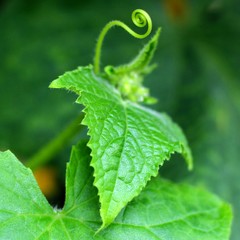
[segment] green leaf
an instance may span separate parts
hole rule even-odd
[[[96,235],[95,232],[101,225],[99,213],[97,191],[93,184],[93,171],[89,164],[90,163],[89,150],[84,143],[79,143],[72,151],[70,163],[68,164],[66,178],[66,200],[63,210],[52,209],[40,191],[30,170],[24,167],[11,152],[0,152],[0,196],[5,196],[0,198],[0,239],[17,240],[49,240],[54,239],[63,240],[67,239],[72,240],[110,240],[114,239],[149,240],[167,240],[171,239],[196,240],[221,240],[228,239],[231,220],[231,210],[229,206],[211,194],[200,188],[195,188],[184,184],[178,185],[156,178],[151,181],[138,197],[133,200],[127,207],[123,209],[112,225]]]
[[[30,240],[37,239],[41,240],[50,239],[93,239],[94,232],[100,225],[100,218],[99,214],[97,192],[95,188],[92,184],[92,169],[89,168],[89,153],[88,149],[84,148],[80,145],[72,149],[71,161],[67,169],[67,174],[66,178],[67,186],[66,202],[63,210],[54,209],[50,206],[41,192],[30,170],[24,167],[11,152],[0,152],[0,218],[0,239],[5,239],[14,240],[19,239]],[[95,239],[102,239],[100,236]]]
[[[163,164],[164,160],[169,159],[171,154],[175,152],[183,154],[191,170],[192,166],[192,160],[190,151],[188,147],[187,142],[180,128],[175,124],[171,120],[167,115],[158,113],[149,109],[128,101],[124,101],[117,90],[105,80],[95,75],[92,70],[91,66],[87,67],[81,67],[74,71],[66,73],[53,82],[49,87],[56,88],[65,88],[73,91],[81,96],[76,101],[86,106],[85,111],[86,115],[83,123],[88,126],[89,130],[90,140],[88,144],[91,149],[92,160],[91,164],[94,168],[94,173],[95,179],[94,183],[98,190],[101,206],[100,212],[103,222],[103,227],[110,224],[126,204],[139,194],[151,177],[158,174],[159,165]]]
[[[9,150],[5,152],[0,152],[0,187],[1,191],[0,196],[0,239],[19,239],[19,235],[24,239],[32,239],[41,235],[43,228],[47,228],[47,226],[54,222],[52,216],[54,211],[43,196],[30,170],[25,168]],[[37,228],[34,232],[32,229],[34,222],[37,223]],[[38,221],[40,215],[42,217],[42,221]]]
[[[118,66],[119,67],[107,66],[106,69],[106,74],[110,76],[115,74],[118,75],[133,72],[131,71],[138,72],[139,72],[143,74],[148,71],[146,70],[150,67],[149,64],[153,57],[157,47],[159,35],[160,35],[160,28],[159,28],[151,39],[142,49],[139,53],[130,63]],[[111,69],[109,68],[112,67]]]
[[[107,240],[120,240],[124,239],[139,240],[167,240],[171,239],[184,240],[220,240],[229,239],[232,216],[231,207],[227,204],[222,202],[220,199],[203,189],[190,186],[186,184],[175,184],[157,177],[151,181],[138,197],[133,200],[119,215],[114,222],[105,230],[100,234]]]

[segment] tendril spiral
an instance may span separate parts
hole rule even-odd
[[[133,22],[136,26],[141,28],[146,26],[147,24],[147,30],[144,34],[140,34],[134,31],[130,28],[124,23],[120,21],[117,20],[109,22],[103,29],[100,34],[97,43],[95,52],[94,63],[94,71],[96,74],[99,73],[100,69],[100,60],[102,44],[106,34],[112,27],[117,26],[121,27],[122,28],[135,38],[142,39],[146,37],[151,33],[152,27],[152,22],[150,17],[147,12],[141,9],[137,9],[132,12],[132,20]]]
[[[147,37],[150,33],[152,29],[152,22],[150,16],[149,17],[148,13],[141,9],[137,9],[132,12],[132,20],[134,24],[138,27],[146,27],[144,26],[148,25],[148,28],[145,34],[137,34],[138,39],[139,38],[143,38]]]

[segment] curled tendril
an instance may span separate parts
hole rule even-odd
[[[152,27],[152,22],[150,17],[147,12],[141,9],[137,9],[132,12],[132,20],[134,24],[138,27],[145,27],[147,24],[147,30],[144,34],[140,34],[134,31],[130,28],[124,23],[120,21],[117,20],[109,22],[103,29],[100,34],[98,39],[95,51],[94,64],[94,71],[96,74],[99,73],[100,69],[100,60],[102,44],[106,34],[112,27],[117,26],[121,27],[134,37],[140,39],[142,39],[146,37],[151,33]]]
[[[151,32],[152,28],[152,22],[150,17],[146,11],[139,9],[137,9],[132,12],[132,20],[134,24],[138,27],[145,27],[148,23],[148,28],[145,34],[139,35],[141,34],[137,34],[135,32],[131,32],[135,35],[135,33],[138,38],[144,38],[148,36]]]

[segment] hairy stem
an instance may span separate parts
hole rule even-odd
[[[132,20],[135,25],[139,27],[143,27],[147,25],[147,31],[143,34],[141,34],[137,33],[130,28],[124,23],[120,21],[116,20],[110,22],[105,26],[101,32],[97,41],[95,52],[94,63],[93,62],[94,67],[94,71],[97,75],[100,71],[100,61],[102,45],[105,37],[107,33],[112,27],[117,26],[121,27],[134,37],[137,38],[141,39],[147,37],[150,33],[152,29],[152,22],[150,17],[145,11],[140,9],[137,9],[133,11],[132,16]]]
[[[46,163],[50,160],[62,149],[63,149],[66,144],[78,133],[84,128],[84,126],[80,124],[85,114],[81,113],[78,117],[65,128],[59,135],[44,146],[34,155],[27,161],[26,160],[25,165],[33,170]]]

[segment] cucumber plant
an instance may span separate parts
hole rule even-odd
[[[215,196],[200,187],[194,187],[187,184],[175,184],[158,176],[159,167],[174,153],[181,153],[190,171],[193,166],[191,153],[186,139],[180,127],[165,114],[150,109],[147,105],[157,101],[151,97],[147,88],[143,86],[144,77],[151,72],[157,66],[150,63],[156,49],[160,32],[160,28],[133,60],[129,63],[119,66],[106,66],[101,71],[100,62],[102,43],[107,32],[114,26],[122,27],[136,38],[144,38],[149,35],[152,29],[151,19],[145,11],[138,9],[133,12],[132,18],[135,24],[140,27],[147,26],[147,30],[143,35],[135,32],[122,22],[117,20],[109,22],[101,32],[97,43],[93,65],[82,67],[65,73],[50,84],[50,88],[62,88],[75,92],[78,96],[76,102],[84,106],[84,117],[81,123],[88,128],[88,140],[81,140],[73,147],[66,172],[66,192],[65,203],[62,209],[54,208],[49,204],[41,192],[30,169],[22,165],[10,151],[0,152],[0,239],[72,239],[104,239],[108,240],[117,239],[141,240],[162,239],[192,239],[216,240],[229,238],[232,215],[230,206]]]

